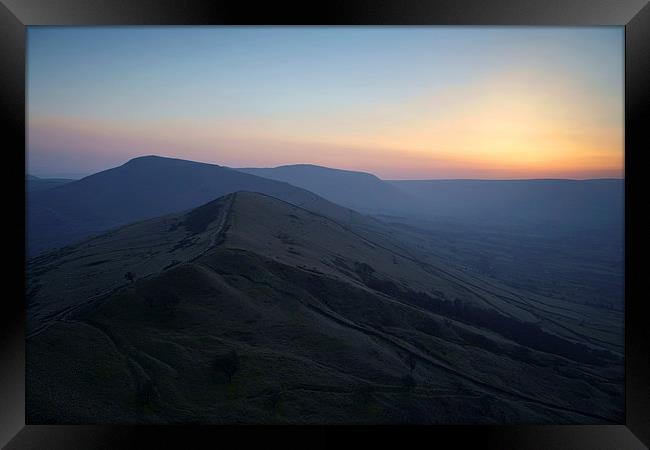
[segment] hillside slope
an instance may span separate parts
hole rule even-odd
[[[329,207],[322,204],[322,199],[312,193],[288,184],[240,172],[221,166],[177,159],[152,156],[134,158],[123,165],[48,190],[30,193],[27,203],[28,217],[27,237],[29,254],[33,256],[46,250],[56,248],[114,227],[140,220],[191,209],[218,197],[241,190],[264,193],[298,205],[325,210]]]
[[[306,164],[298,164],[267,168],[242,168],[236,170],[275,180],[289,183],[315,193],[330,201],[362,212],[373,213],[404,211],[415,207],[412,197],[390,183],[382,180],[370,173],[351,171]]]
[[[69,183],[75,180],[72,179],[60,178],[42,178],[31,175],[26,175],[26,188],[27,192],[33,192],[45,190],[49,189]]]
[[[531,179],[529,180],[404,180],[387,182],[418,200],[420,206],[419,217],[453,218],[468,221],[478,221],[489,224],[522,225],[543,230],[549,227],[582,231],[596,229],[622,229],[624,218],[624,179],[567,180],[559,179]]]
[[[253,422],[284,423],[600,423],[622,421],[622,368],[619,336],[613,326],[621,318],[604,316],[598,310],[571,310],[571,305],[546,303],[497,288],[420,259],[414,248],[386,245],[380,224],[361,217],[346,224],[262,194],[240,192],[217,199],[193,210],[136,223],[29,261],[27,398],[30,423],[230,423]],[[352,214],[340,207],[339,216]]]

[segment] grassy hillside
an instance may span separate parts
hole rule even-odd
[[[417,248],[412,238],[400,230],[333,205],[327,216],[260,194],[239,191],[186,213],[174,214],[130,225],[29,261],[27,390],[29,423],[351,423],[601,423],[622,421],[622,315],[507,288],[456,267],[447,267]]]
[[[33,256],[48,250],[60,247],[121,225],[170,213],[189,210],[216,198],[240,190],[246,190],[268,194],[292,203],[304,206],[311,205],[326,210],[328,205],[320,205],[324,201],[315,194],[288,184],[236,171],[226,167],[177,159],[152,156],[134,158],[123,165],[50,189],[30,193],[27,203],[27,234],[29,255]]]

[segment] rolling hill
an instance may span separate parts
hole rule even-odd
[[[28,266],[28,325],[27,398],[30,423],[560,423],[618,423],[623,417],[622,329],[620,313],[595,309],[512,290],[445,265],[418,250],[399,230],[330,203],[328,216],[260,193],[239,192],[216,199],[192,210],[133,223],[67,247],[31,259]]]
[[[405,211],[414,206],[412,197],[389,183],[382,180],[370,173],[351,171],[306,164],[298,164],[267,168],[242,168],[237,170],[263,177],[289,183],[315,193],[324,198],[337,204],[363,212],[374,213]]]
[[[464,223],[512,227],[518,227],[543,233],[622,229],[624,197],[624,179],[567,180],[561,179],[499,180],[383,180],[370,173],[350,171],[305,164],[298,164],[268,168],[244,168],[236,170],[284,182],[311,191],[332,202],[366,213],[378,215],[396,215],[407,220],[452,220]]]
[[[42,191],[28,191],[28,254],[32,256],[134,221],[190,209],[217,197],[239,190],[246,190],[268,194],[342,222],[362,223],[374,236],[381,235],[389,248],[405,241],[449,265],[485,275],[516,288],[572,302],[622,310],[624,277],[622,260],[624,239],[623,226],[624,180],[457,180],[383,181],[370,174],[305,165],[285,166],[272,169],[245,169],[259,176],[215,165],[150,156],[133,159],[122,166]],[[306,189],[312,189],[327,198],[394,224],[387,228],[378,221],[359,220],[360,215],[340,208]]]
[[[135,221],[190,209],[218,197],[240,190],[246,190],[267,194],[295,204],[326,211],[328,207],[319,197],[303,189],[284,183],[244,173],[221,166],[177,159],[152,156],[134,158],[123,165],[47,190],[30,193],[27,203],[28,217],[27,225],[28,253],[32,255],[73,242],[111,228]]]
[[[27,192],[32,192],[50,189],[70,182],[75,181],[73,179],[59,178],[42,178],[31,175],[26,175],[26,182]]]

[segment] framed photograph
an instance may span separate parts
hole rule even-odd
[[[645,1],[348,2],[291,7],[279,5],[253,6],[227,2],[2,1],[2,95],[13,202],[7,214],[10,263],[2,331],[1,444],[10,449],[197,447],[203,442],[293,434],[337,442],[341,432],[403,441],[406,437],[468,448],[574,449],[644,449],[650,443],[649,342],[645,301],[641,293],[643,261],[639,244],[642,165],[636,160],[646,147],[650,8]]]

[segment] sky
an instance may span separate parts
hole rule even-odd
[[[38,27],[29,27],[27,43],[27,172],[41,177],[93,173],[119,165],[137,156],[154,154],[236,167],[267,167],[303,163],[370,172],[384,179],[422,179],[623,178],[624,168],[624,27]]]

